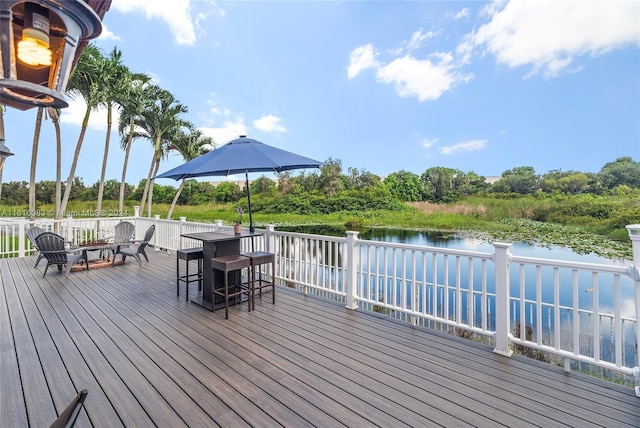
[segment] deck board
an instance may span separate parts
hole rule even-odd
[[[78,389],[87,388],[90,392],[77,426],[183,426],[260,427],[473,426],[487,427],[640,426],[640,402],[631,389],[522,357],[503,358],[484,345],[388,319],[379,314],[348,310],[344,306],[278,286],[275,306],[269,297],[256,300],[256,311],[249,312],[246,303],[231,308],[229,321],[221,311],[212,313],[185,301],[184,285],[176,297],[175,256],[149,250],[150,261],[138,265],[133,258],[121,266],[73,272],[68,278],[54,269],[42,278],[43,265],[34,269],[35,257],[0,260],[0,369],[0,426],[31,427],[47,426]],[[190,294],[196,295],[196,284],[192,284]]]

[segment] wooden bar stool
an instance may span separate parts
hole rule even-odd
[[[198,290],[202,290],[203,272],[203,248],[201,247],[181,249],[176,251],[176,267],[177,277],[176,281],[177,287],[177,296],[179,296],[179,290],[180,282],[184,282],[186,286],[186,300],[189,301],[189,283],[193,281],[198,281]],[[198,260],[198,265],[197,272],[189,274],[189,265],[191,260]],[[186,266],[186,271],[184,275],[180,275],[180,260],[185,260]]]
[[[251,290],[249,284],[243,284],[241,277],[241,270],[245,268],[249,269],[251,265],[250,259],[239,254],[211,258],[212,271],[214,284],[213,285],[214,303],[216,295],[223,297],[225,305],[225,319],[228,319],[228,315],[229,299],[232,298],[236,299],[236,304],[239,297],[242,302],[242,296],[247,295],[248,308],[251,312]],[[224,285],[216,284],[216,270],[221,272],[224,276]],[[234,283],[230,284],[229,277],[234,274]]]
[[[275,255],[272,253],[261,251],[254,251],[241,254],[247,257],[251,260],[250,276],[249,279],[251,291],[251,304],[253,309],[255,309],[255,292],[259,290],[260,298],[262,297],[262,290],[265,288],[272,288],[272,303],[275,304]],[[261,266],[267,264],[271,264],[271,274],[270,281],[263,279],[262,270]]]

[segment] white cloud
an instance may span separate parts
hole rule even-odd
[[[431,31],[424,34],[422,28],[421,29],[413,33],[410,40],[403,42],[400,47],[393,49],[389,50],[389,53],[393,56],[400,56],[405,52],[410,53],[419,49],[425,44],[424,42],[435,37],[436,37],[437,33]]]
[[[356,77],[360,72],[369,68],[374,68],[378,66],[378,63],[375,58],[377,54],[375,48],[371,44],[367,44],[354,49],[350,55],[350,62],[347,70],[349,79]]]
[[[272,114],[267,114],[269,115],[264,115],[260,118],[253,121],[253,126],[257,129],[262,131],[271,132],[286,132],[286,128],[280,124],[281,118],[276,116]]]
[[[421,29],[412,34],[410,41],[406,45],[407,50],[410,52],[419,48],[422,46],[424,41],[435,37],[436,33],[432,32],[423,33]]]
[[[99,37],[98,38],[102,40],[112,40],[117,41],[121,40],[121,38],[117,36],[109,30],[105,24],[102,24],[102,31]]]
[[[419,58],[411,52],[421,48],[426,40],[434,38],[437,34],[433,32],[424,33],[422,29],[413,33],[409,41],[403,42],[399,48],[387,51],[393,58],[387,64],[375,59],[379,54],[375,47],[370,44],[361,46],[353,50],[350,55],[350,62],[347,70],[349,79],[356,77],[363,70],[373,67],[376,71],[376,80],[381,83],[394,84],[398,95],[404,97],[415,96],[421,101],[438,99],[445,92],[452,89],[455,85],[461,82],[466,82],[472,79],[472,75],[461,73],[461,66],[463,62],[454,59],[452,53],[442,52],[436,52],[423,59]],[[402,57],[398,56],[404,51],[409,52]]]
[[[440,153],[444,155],[449,155],[457,152],[466,151],[474,151],[479,150],[485,148],[487,144],[487,140],[471,140],[469,141],[463,142],[450,146],[445,146],[440,149]]]
[[[453,61],[451,54],[440,53],[432,55],[436,61],[432,62],[428,59],[420,60],[408,55],[394,60],[390,63],[379,68],[376,77],[379,82],[395,84],[396,90],[399,95],[404,97],[415,96],[421,101],[438,99],[443,93],[449,90],[457,83],[463,81],[467,81],[472,77],[459,73]]]
[[[208,119],[212,125],[198,128],[204,135],[213,138],[216,147],[220,147],[228,142],[237,138],[241,135],[247,135],[247,128],[244,122],[244,117],[241,113],[237,113],[227,109],[221,109],[216,106],[215,101],[211,100],[208,102],[212,105]],[[210,95],[215,98],[215,93]]]
[[[480,46],[496,57],[497,62],[512,67],[530,65],[532,69],[528,76],[541,73],[546,77],[554,77],[566,71],[576,71],[580,66],[571,67],[578,56],[596,56],[629,45],[640,45],[640,2],[623,0],[603,1],[538,0],[534,1],[495,1],[484,10],[485,15],[490,17],[490,22],[482,26],[473,34],[469,35],[469,40],[476,46]]]
[[[438,139],[436,138],[432,139],[424,139],[421,143],[421,147],[425,149],[429,149],[430,148],[438,142]]]
[[[194,28],[194,23],[191,18],[191,9],[190,0],[113,0],[111,7],[123,13],[142,12],[150,19],[156,18],[166,22],[177,44],[184,45],[193,45],[196,40],[196,36]]]
[[[79,129],[82,125],[86,111],[86,104],[84,100],[80,95],[76,99],[66,98],[70,106],[61,110],[60,123],[62,124],[69,124],[78,126]],[[107,111],[105,107],[101,107],[96,110],[92,110],[89,117],[88,128],[106,132],[107,128]],[[119,114],[118,109],[112,109],[112,124],[118,124],[119,118]],[[112,133],[114,130],[113,125],[112,126]]]
[[[454,19],[460,19],[465,18],[470,16],[471,12],[469,8],[464,8],[458,12],[454,17]]]
[[[243,116],[240,115],[235,118],[224,120],[221,127],[202,127],[198,128],[203,134],[212,138],[215,143],[215,147],[220,147],[228,142],[237,138],[241,135],[247,135],[247,129],[245,125]]]

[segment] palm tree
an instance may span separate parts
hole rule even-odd
[[[201,131],[196,130],[188,134],[176,135],[176,137],[171,144],[167,147],[169,151],[174,150],[180,153],[185,161],[189,161],[207,152],[206,146],[213,146],[213,139],[210,137],[204,136]],[[183,178],[179,187],[174,197],[167,215],[167,219],[171,219],[172,213],[185,186],[186,178]]]
[[[96,108],[100,100],[98,96],[100,88],[101,82],[98,80],[100,76],[100,64],[102,55],[98,48],[93,44],[89,44],[84,50],[81,55],[76,66],[70,76],[67,87],[67,93],[72,99],[79,95],[83,98],[87,106],[75,150],[69,175],[67,179],[64,195],[60,208],[61,212],[65,212],[74,180],[75,171],[86,131],[91,111]]]
[[[151,214],[151,206],[153,191],[153,182],[152,178],[156,175],[162,158],[172,136],[178,135],[179,131],[183,129],[192,130],[193,124],[179,117],[188,111],[187,107],[179,103],[172,94],[156,85],[151,85],[145,88],[153,102],[137,115],[135,121],[137,129],[134,133],[133,138],[145,138],[153,144],[154,150],[141,202],[141,212],[144,208],[145,197],[148,201],[147,210],[149,218]]]
[[[121,138],[121,148],[125,151],[120,186],[118,210],[119,213],[123,212],[126,183],[126,175],[129,156],[133,140],[135,127],[135,119],[143,110],[145,105],[151,103],[151,100],[145,98],[146,91],[143,90],[152,78],[142,73],[130,73],[124,76],[128,83],[122,85],[123,91],[117,101],[120,109],[120,114],[118,130]]]
[[[100,215],[104,190],[104,185],[111,132],[112,122],[113,106],[119,98],[120,94],[125,92],[124,86],[127,84],[127,79],[124,78],[129,72],[128,68],[121,63],[122,53],[115,46],[108,57],[102,57],[100,61],[100,79],[102,84],[97,94],[98,100],[96,104],[107,107],[107,127],[100,180],[98,191],[96,209],[97,214]]]

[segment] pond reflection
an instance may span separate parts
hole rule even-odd
[[[493,252],[495,248],[492,244],[481,239],[469,237],[461,237],[454,232],[438,231],[422,231],[394,228],[366,228],[358,233],[358,239],[395,243],[399,243],[484,252]],[[538,246],[523,242],[513,242],[509,250],[513,255],[593,263],[618,264],[630,264],[624,260],[609,259],[593,254],[578,254],[568,248],[556,246]],[[321,225],[323,226],[310,226],[278,227],[277,229],[282,231],[344,237],[346,233],[345,227]]]

